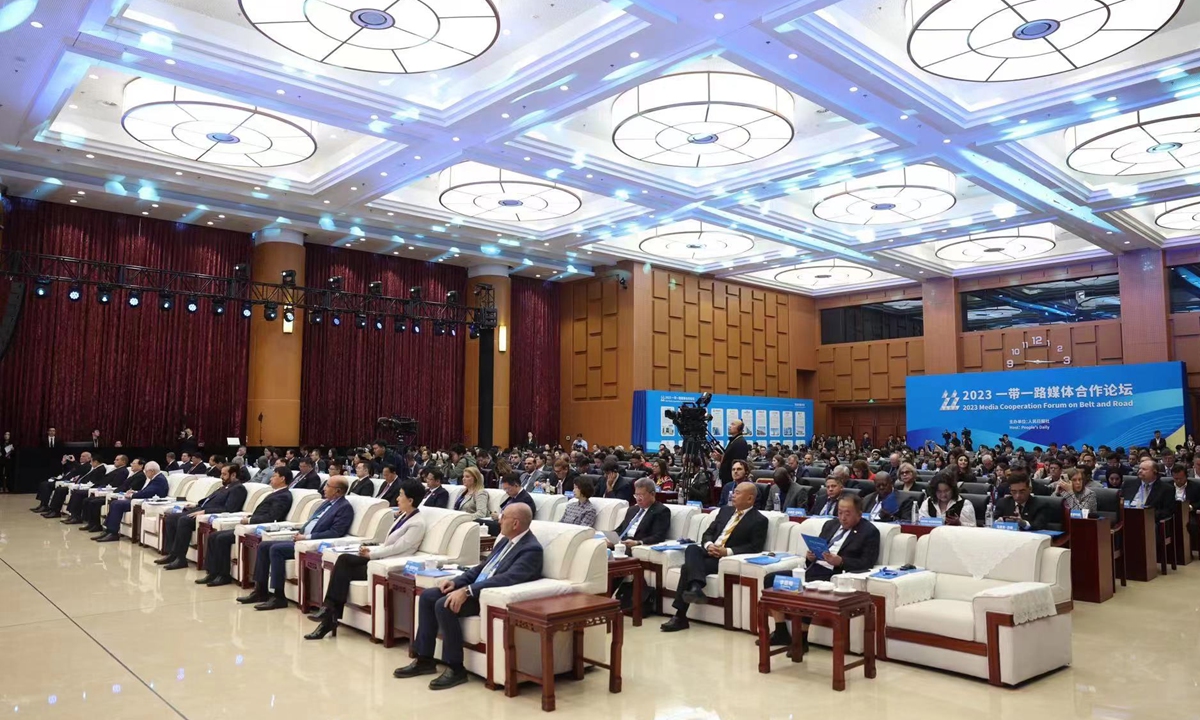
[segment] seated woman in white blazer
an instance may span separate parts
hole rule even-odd
[[[463,470],[462,482],[464,489],[453,504],[452,509],[471,514],[476,519],[487,519],[491,517],[490,498],[484,487],[484,479],[481,471],[473,466],[469,466]]]
[[[423,540],[426,528],[418,507],[425,494],[425,487],[417,480],[406,480],[401,483],[397,497],[399,514],[382,544],[371,546],[364,545],[355,553],[345,553],[339,557],[332,572],[322,608],[308,617],[321,623],[318,628],[304,638],[313,640],[321,639],[331,632],[336,636],[338,621],[342,615],[352,581],[366,579],[368,561],[389,557],[411,555],[417,552]]]

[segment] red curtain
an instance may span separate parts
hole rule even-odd
[[[510,442],[515,445],[524,444],[528,432],[532,432],[538,444],[554,443],[559,436],[560,400],[560,284],[517,277],[511,279],[511,328],[509,344],[510,364]]]
[[[243,436],[250,325],[235,312],[215,317],[205,301],[195,315],[183,311],[184,298],[178,298],[175,311],[159,311],[152,293],[141,308],[130,307],[120,292],[107,307],[96,302],[96,288],[85,286],[82,301],[71,303],[63,283],[54,283],[48,298],[38,299],[28,294],[10,346],[0,362],[0,432],[11,429],[19,444],[35,445],[51,425],[65,441],[87,441],[93,428],[100,430],[104,444],[169,445],[182,425],[190,426],[202,442],[223,443],[223,438]],[[236,264],[251,261],[251,236],[240,233],[26,199],[13,199],[3,240],[7,249],[230,277]],[[0,298],[7,298],[9,282],[0,279]]]
[[[465,328],[459,328],[457,337],[434,337],[431,324],[425,323],[421,333],[395,333],[390,317],[382,331],[375,331],[373,323],[364,330],[356,329],[353,317],[343,317],[341,327],[334,327],[327,317],[323,324],[305,327],[301,400],[301,440],[305,444],[346,446],[365,444],[373,440],[376,419],[395,414],[415,418],[419,424],[418,443],[444,447],[463,438]],[[448,291],[457,290],[466,303],[466,269],[320,245],[306,246],[306,277],[309,287],[322,287],[329,277],[342,275],[345,292],[366,293],[369,282],[381,281],[384,296],[408,297],[409,287],[421,286],[425,300],[443,300]]]

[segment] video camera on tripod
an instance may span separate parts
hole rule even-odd
[[[681,447],[686,472],[680,476],[679,501],[684,504],[688,499],[708,502],[713,473],[709,472],[709,457],[714,452],[725,452],[710,432],[712,417],[707,408],[713,398],[711,392],[705,392],[694,402],[684,403],[674,410],[666,410],[663,415],[674,424],[682,440]]]

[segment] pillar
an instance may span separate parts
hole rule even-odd
[[[256,307],[251,319],[247,411],[247,442],[252,445],[297,446],[300,441],[300,409],[302,353],[305,318],[298,312],[291,334],[285,333],[281,307],[279,318],[272,322],[265,321],[262,307]],[[305,264],[304,233],[286,228],[269,228],[255,234],[252,266],[252,281],[278,284],[283,270],[295,270],[297,286],[305,284]]]
[[[949,277],[928,279],[922,286],[924,335],[925,375],[961,373],[962,365],[960,336],[962,332],[962,310],[957,280]]]
[[[1127,364],[1158,362],[1170,360],[1170,343],[1168,321],[1170,306],[1167,270],[1163,251],[1156,249],[1143,249],[1118,255],[1123,362]]]
[[[509,428],[510,404],[510,363],[512,336],[511,317],[511,282],[508,267],[503,265],[483,265],[469,269],[465,303],[474,304],[476,285],[490,284],[495,292],[498,326],[494,332],[481,331],[479,341],[467,340],[464,371],[464,431],[467,442],[484,446],[496,445],[502,448],[510,445]],[[508,345],[501,351],[502,335]],[[492,420],[489,434],[486,425],[486,419]],[[492,371],[487,372],[489,358]],[[490,403],[488,401],[490,380]]]

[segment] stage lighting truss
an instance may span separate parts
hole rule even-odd
[[[1046,254],[1056,247],[1054,226],[1048,222],[999,231],[971,234],[965,238],[953,240],[940,245],[935,252],[936,257],[947,262],[969,264],[983,264],[1020,261]]]
[[[258,30],[273,41],[295,53],[327,65],[366,72],[404,74],[428,72],[462,65],[482,55],[495,43],[501,29],[498,11],[490,0],[370,0],[351,2],[344,0],[239,0],[244,16]]]
[[[1183,170],[1200,166],[1200,96],[1126,114],[1066,129],[1067,163],[1074,170],[1087,174],[1125,177]]]
[[[316,122],[268,113],[252,105],[163,83],[147,78],[137,78],[125,86],[122,125],[130,136],[154,150],[193,161],[231,167],[264,168],[285,166],[308,160],[316,151]]]
[[[783,149],[793,139],[795,100],[788,91],[764,79],[749,74],[705,71],[668,75],[630,89],[617,97],[612,106],[613,142],[620,151],[635,159],[659,165],[694,168],[736,165],[765,158]]]
[[[1167,202],[1163,207],[1163,212],[1157,216],[1155,222],[1157,226],[1173,230],[1188,231],[1195,231],[1200,230],[1200,198],[1189,198],[1187,199]]]
[[[914,222],[937,216],[951,209],[956,203],[956,178],[952,173],[934,165],[919,164],[819,188],[816,193],[819,199],[813,209],[814,215],[823,220],[842,224],[865,225],[886,225]]]
[[[778,282],[812,290],[818,290],[868,282],[875,277],[875,272],[868,268],[843,261],[835,259],[825,263],[798,266],[778,272],[774,279]]]
[[[976,82],[999,82],[1032,79],[1071,71],[1108,59],[1140,43],[1163,28],[1173,18],[1183,3],[1179,0],[908,0],[904,9],[910,31],[907,48],[910,60],[922,70],[941,77]]]
[[[583,206],[580,197],[560,185],[535,178],[473,162],[465,162],[442,171],[439,177],[439,200],[441,205],[455,214],[476,219],[502,222],[519,223],[556,219],[575,213]]]
[[[700,221],[688,220],[656,228],[642,235],[638,248],[641,252],[658,257],[689,262],[706,262],[745,254],[753,250],[756,244],[750,236]]]

